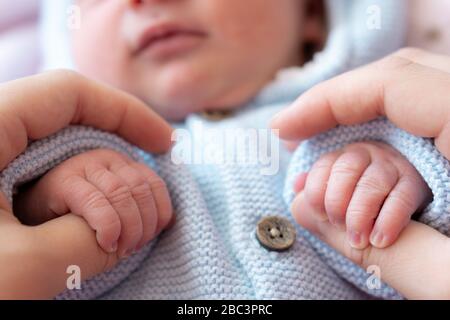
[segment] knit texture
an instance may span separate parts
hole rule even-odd
[[[384,285],[379,289],[369,289],[365,282],[371,276],[295,224],[288,210],[292,197],[292,182],[298,172],[307,170],[320,155],[354,141],[365,140],[385,141],[398,149],[416,166],[436,196],[421,219],[442,231],[447,233],[448,205],[448,163],[435,149],[430,141],[415,137],[395,128],[381,119],[372,123],[355,127],[343,127],[315,138],[302,145],[293,156],[280,148],[280,169],[276,175],[261,175],[263,165],[258,163],[192,164],[176,164],[169,154],[155,157],[139,150],[113,135],[86,127],[69,127],[50,137],[33,143],[0,174],[0,187],[11,201],[16,186],[38,177],[66,159],[81,152],[98,148],[107,148],[121,152],[152,167],[167,183],[177,218],[176,224],[139,252],[121,263],[112,270],[84,282],[81,290],[64,291],[57,299],[297,299],[331,299],[402,298],[394,290]],[[267,128],[270,117],[316,83],[378,58],[400,47],[403,43],[405,12],[405,2],[400,0],[333,0],[328,2],[331,28],[327,47],[302,69],[289,70],[279,74],[278,80],[268,86],[230,119],[214,123],[198,115],[192,115],[179,127],[193,133],[198,126],[220,130],[253,128],[258,129]],[[274,215],[284,216],[296,226],[298,234],[294,246],[285,252],[269,252],[260,245],[255,237],[255,229],[259,219]],[[368,30],[366,26],[366,9],[373,4],[379,5],[382,13],[382,30]],[[228,154],[237,148],[247,150],[252,145],[245,143],[240,146],[215,144],[208,146],[216,153]],[[193,155],[203,153],[205,146],[201,136],[192,140]]]
[[[366,284],[370,275],[300,227],[295,245],[285,253],[269,252],[260,245],[255,237],[255,226],[261,218],[274,214],[286,217],[295,225],[287,209],[293,197],[292,184],[298,173],[309,170],[319,156],[354,142],[371,140],[388,143],[398,150],[417,168],[432,190],[434,199],[421,216],[422,221],[448,235],[450,212],[448,192],[450,180],[449,163],[435,148],[431,140],[413,136],[395,127],[382,118],[364,125],[338,128],[303,143],[291,158],[283,149],[282,158],[290,158],[286,174],[284,167],[277,175],[261,176],[261,165],[237,164],[209,165],[193,165],[175,164],[169,155],[154,157],[140,151],[113,135],[86,127],[71,127],[51,137],[31,145],[27,151],[13,162],[0,176],[1,187],[10,198],[12,187],[18,181],[26,181],[78,152],[98,148],[109,148],[129,155],[155,169],[167,183],[177,217],[177,225],[142,250],[110,271],[83,283],[82,290],[65,291],[57,298],[72,299],[88,299],[102,296],[109,299],[293,299],[361,299],[372,297],[391,299],[402,298],[394,290],[384,285],[379,289],[369,289]],[[281,107],[276,105],[264,109],[243,111],[232,119],[213,125],[215,129],[224,130],[237,125],[241,128],[254,128],[255,121],[264,126],[262,121]],[[191,116],[184,127],[192,130],[200,125],[212,125],[199,116]],[[194,140],[195,152],[203,152],[203,146]],[[284,199],[280,192],[284,188]]]
[[[420,216],[419,220],[450,237],[450,167],[449,162],[436,148],[432,140],[414,136],[396,127],[385,119],[379,119],[363,125],[339,127],[303,143],[294,154],[288,171],[284,193],[285,200],[289,203],[294,199],[293,185],[296,176],[303,172],[308,172],[321,155],[338,150],[348,144],[365,141],[376,141],[389,144],[403,154],[422,176],[432,191],[434,200],[426,208]],[[320,241],[305,230],[301,233],[312,246],[333,269],[344,278],[353,283],[358,287],[363,287],[368,278],[363,269],[356,270],[350,262],[341,255],[331,250],[327,245]]]

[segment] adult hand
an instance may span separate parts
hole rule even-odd
[[[362,123],[384,116],[399,127],[413,134],[435,139],[436,147],[450,160],[450,58],[431,54],[415,49],[403,49],[387,58],[320,84],[304,94],[292,106],[275,117],[272,122],[272,127],[279,130],[280,138],[291,141],[300,141],[339,125],[349,125]],[[447,271],[450,267],[450,239],[422,224],[411,222],[394,245],[385,249],[379,249],[372,247],[359,251],[351,248],[347,240],[345,231],[336,229],[327,221],[319,221],[306,211],[300,213],[298,209],[307,207],[300,192],[292,206],[293,215],[300,224],[319,236],[326,242],[361,266],[378,265],[381,269],[382,279],[408,298],[450,298],[450,275]]]
[[[0,170],[21,153],[26,147],[29,141],[43,138],[69,125],[85,125],[115,133],[145,150],[156,153],[164,152],[170,150],[172,129],[167,123],[136,98],[114,89],[87,79],[71,71],[55,71],[23,79],[0,85]],[[21,224],[14,216],[10,204],[0,192],[0,298],[51,298],[65,289],[67,276],[66,272],[68,265],[76,265],[80,267],[83,279],[89,278],[110,268],[117,262],[117,255],[108,255],[98,247],[94,232],[82,218],[71,215],[67,215],[36,227],[28,227]]]
[[[450,57],[435,55],[416,49],[400,49],[400,51],[384,59],[357,70],[346,73],[331,80],[321,83],[304,94],[289,108],[279,113],[272,121],[272,127],[279,130],[279,137],[285,140],[294,141],[306,139],[340,125],[350,125],[363,123],[384,116],[399,127],[413,134],[429,138],[435,138],[436,147],[450,160]]]

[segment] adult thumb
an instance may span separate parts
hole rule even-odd
[[[329,221],[318,220],[315,215],[304,212],[294,216],[297,222],[353,262],[365,269],[371,266],[377,266],[381,272],[381,279],[408,299],[450,299],[450,276],[448,272],[450,265],[450,240],[439,232],[423,224],[412,221],[401,234],[398,240],[390,247],[382,249],[370,246],[363,250],[353,249],[348,242],[345,230],[341,230],[331,225]]]

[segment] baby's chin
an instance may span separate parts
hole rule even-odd
[[[177,122],[182,121],[190,115],[207,111],[226,111],[238,108],[248,102],[261,88],[257,86],[240,86],[245,88],[244,89],[233,87],[219,88],[217,91],[217,86],[211,85],[212,81],[209,84],[204,82],[202,86],[189,84],[184,86],[163,86],[160,82],[159,90],[152,90],[152,92],[147,92],[143,100],[165,119],[169,121]]]
[[[175,122],[179,122],[185,120],[189,115],[201,112],[205,109],[204,105],[202,101],[197,101],[185,98],[187,99],[163,99],[158,101],[153,99],[145,99],[148,105],[161,116],[168,121]]]
[[[183,106],[177,105],[179,106],[167,106],[157,107],[155,111],[165,119],[172,122],[179,122],[184,120],[190,115],[199,112],[196,108]]]
[[[184,120],[190,115],[207,111],[222,110],[231,110],[236,108],[239,103],[223,104],[215,99],[210,100],[203,96],[197,96],[193,95],[173,95],[166,97],[159,97],[163,99],[156,100],[154,99],[144,99],[147,104],[161,116],[165,119],[172,122],[179,122]]]

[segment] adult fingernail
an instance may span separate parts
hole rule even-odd
[[[385,244],[385,237],[383,233],[379,231],[376,231],[372,232],[370,241],[373,246],[379,248],[383,248]]]

